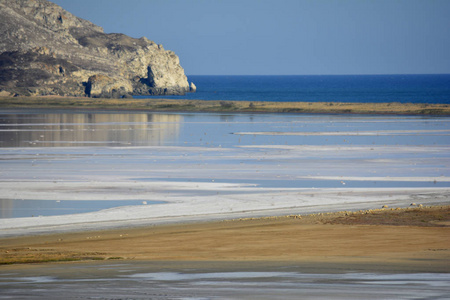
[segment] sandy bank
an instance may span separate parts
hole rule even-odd
[[[81,260],[112,260],[110,259],[183,262],[216,261],[279,262],[302,263],[321,262],[353,264],[365,263],[398,266],[407,266],[409,270],[424,272],[450,272],[449,260],[450,256],[450,206],[436,206],[401,209],[391,209],[321,214],[302,216],[296,215],[276,217],[237,219],[228,221],[168,225],[111,230],[6,238],[0,240],[0,260],[1,264]]]

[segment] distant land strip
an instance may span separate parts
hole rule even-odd
[[[433,115],[446,116],[450,115],[450,104],[402,103],[395,102],[389,103],[354,103],[332,102],[276,102],[254,101],[198,100],[149,99],[116,99],[73,97],[49,96],[40,96],[38,97],[0,97],[0,109],[13,108],[20,108],[61,109],[126,110],[165,112],[224,112],[247,113],[302,113],[351,114],[381,114],[404,115]]]

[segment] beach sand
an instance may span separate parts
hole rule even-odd
[[[169,265],[207,265],[211,267],[215,264],[240,265],[242,261],[248,264],[307,265],[316,264],[322,268],[323,264],[347,266],[360,266],[364,269],[383,271],[424,272],[450,272],[450,206],[414,207],[404,209],[393,209],[389,208],[376,210],[308,215],[304,216],[296,215],[278,217],[252,218],[205,222],[126,228],[111,230],[77,232],[6,238],[0,240],[0,261],[3,270],[18,267],[17,263],[26,263],[66,261],[146,261],[171,263]]]

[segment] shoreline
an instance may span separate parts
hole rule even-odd
[[[312,114],[348,114],[381,115],[413,115],[450,116],[450,105],[446,104],[404,103],[352,103],[330,102],[269,102],[245,101],[202,100],[144,99],[114,99],[50,96],[22,97],[0,97],[0,109],[51,109],[74,110],[92,110],[156,112],[198,112],[213,113],[217,112],[224,113],[289,113]]]
[[[279,217],[286,215],[312,215],[317,214],[374,210],[384,207],[408,208],[412,202],[417,200],[415,196],[419,194],[422,196],[418,205],[427,206],[448,205],[448,188],[430,188],[408,189],[395,188],[385,189],[349,189],[339,192],[335,189],[313,189],[314,197],[308,189],[301,192],[304,197],[309,197],[315,201],[325,200],[322,204],[308,204],[298,205],[297,200],[300,192],[294,191],[284,195],[286,204],[277,207],[257,202],[253,205],[234,207],[233,211],[225,211],[221,207],[207,205],[208,201],[198,201],[182,203],[172,203],[170,208],[165,205],[125,206],[79,214],[0,219],[0,238],[46,235],[55,233],[62,234],[81,231],[118,230],[141,227],[204,223],[246,218],[256,218]],[[237,205],[233,199],[222,198],[222,202],[225,207]],[[330,197],[340,199],[346,199],[345,203],[326,200]],[[266,190],[266,197],[272,197],[269,190]],[[436,194],[441,195],[440,199],[436,198]],[[397,199],[391,196],[403,196]],[[363,196],[365,201],[360,201]],[[78,189],[77,185],[73,189]],[[260,195],[255,197],[264,197]]]
[[[450,205],[368,210],[351,212],[347,211],[306,215],[288,215],[275,217],[243,218],[238,219],[124,228],[95,231],[85,231],[0,238],[0,265],[11,268],[45,263],[78,262],[90,263],[135,262],[144,261],[153,263],[168,262],[175,266],[179,264],[207,264],[212,261],[221,264],[243,262],[252,265],[288,265],[323,264],[371,266],[383,265],[382,270],[408,270],[412,272],[449,272],[450,242],[448,238],[450,231]]]

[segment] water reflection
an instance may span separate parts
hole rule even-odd
[[[75,146],[111,146],[118,145],[122,146],[131,145],[154,146],[163,145],[178,140],[180,125],[183,120],[183,115],[170,114],[108,113],[52,113],[48,114],[5,114],[0,116],[0,147],[25,147],[29,146],[48,147]]]

